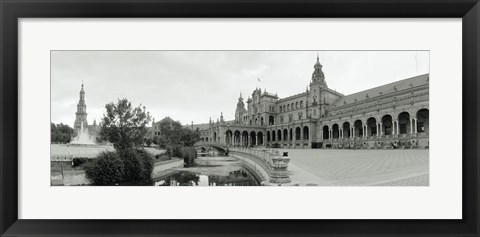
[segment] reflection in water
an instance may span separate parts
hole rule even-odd
[[[241,168],[242,169],[230,172],[227,176],[219,175],[206,175],[198,174],[187,171],[179,171],[159,181],[155,182],[154,186],[258,186],[259,183],[250,172],[245,169]]]
[[[204,157],[198,157],[193,165],[175,168],[167,170],[168,175],[154,180],[126,182],[119,184],[125,186],[184,186],[260,186],[260,183],[252,173],[244,167],[241,161],[230,157],[220,156],[208,156]]]
[[[200,157],[196,159],[194,164],[180,168],[173,169],[171,174],[157,181],[152,185],[159,186],[259,186],[260,184],[253,174],[243,167],[240,161],[239,161],[230,157],[212,156],[207,157]]]

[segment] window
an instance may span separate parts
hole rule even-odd
[[[300,108],[303,108],[303,101],[300,101]]]

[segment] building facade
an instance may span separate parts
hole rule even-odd
[[[423,74],[349,95],[344,95],[331,89],[327,85],[318,56],[309,84],[304,92],[280,99],[277,95],[256,88],[246,102],[240,93],[235,111],[235,120],[225,121],[222,114],[216,122],[210,119],[209,123],[192,125],[192,129],[199,128],[202,142],[223,144],[229,146],[258,146],[284,148],[338,148],[361,149],[388,148],[429,148],[429,74]]]

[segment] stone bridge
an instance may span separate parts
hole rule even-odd
[[[240,148],[229,147],[219,143],[215,143],[197,142],[194,146],[200,154],[208,153],[213,148],[229,156],[241,160],[249,168],[262,178],[262,185],[292,185],[288,172],[288,164],[290,160],[288,156],[288,151],[281,155],[278,150],[269,149],[238,147]]]
[[[218,151],[223,153],[228,154],[229,149],[228,147],[221,144],[215,143],[208,143],[202,142],[198,142],[194,144],[194,146],[197,150],[197,152],[202,153],[206,153],[208,152],[213,148]]]
[[[293,185],[289,176],[288,171],[288,164],[290,160],[287,151],[281,156],[278,150],[259,149],[249,148],[231,148],[229,152],[229,156],[234,157],[243,161],[245,165],[250,166],[250,168],[254,167],[255,171],[260,174],[259,175],[263,176],[263,180],[262,185],[274,186],[289,185]],[[259,167],[257,170],[257,164]]]

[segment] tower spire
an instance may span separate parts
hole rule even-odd
[[[79,101],[77,104],[77,112],[75,113],[76,117],[74,124],[74,127],[77,131],[82,128],[80,127],[84,127],[86,128],[88,126],[87,117],[85,98],[85,94],[83,82],[82,80],[81,89],[79,95]]]
[[[326,87],[325,77],[323,72],[322,69],[323,67],[319,61],[319,56],[317,52],[317,60],[314,66],[314,70],[312,74],[312,78],[311,83],[320,83],[321,85]]]

